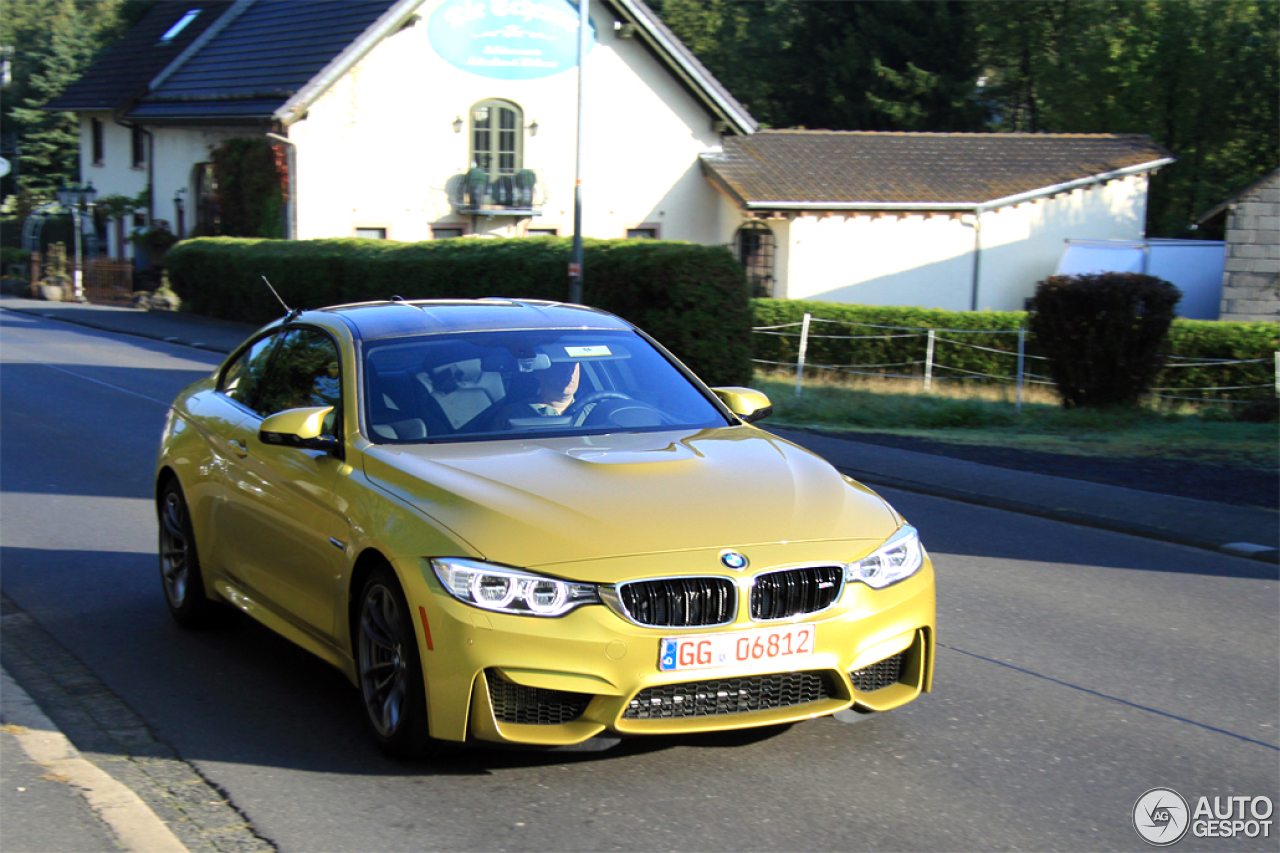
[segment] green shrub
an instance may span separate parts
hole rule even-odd
[[[5,246],[0,248],[0,268],[7,272],[9,266],[19,264],[26,266],[30,263],[31,252],[15,247]]]
[[[923,376],[928,329],[961,330],[955,333],[938,332],[935,342],[935,376],[939,378],[963,378],[976,373],[1013,378],[1016,367],[1017,330],[1026,323],[1024,312],[960,312],[904,307],[868,306],[794,300],[756,299],[752,301],[756,327],[776,326],[801,322],[805,313],[810,313],[817,322],[811,322],[805,362],[813,366],[852,367],[858,372],[894,376]],[[800,326],[778,330],[781,334],[757,333],[753,335],[753,357],[762,368],[795,364],[798,356]],[[1035,354],[1034,348],[1028,345],[1027,353]],[[903,328],[922,330],[904,333]]]
[[[1060,393],[1064,408],[1133,405],[1151,388],[1164,363],[1162,351],[1181,294],[1173,284],[1154,277],[1136,273],[1109,272],[1076,276],[1051,276],[1037,284],[1027,324],[1048,358],[1049,373]]]
[[[971,375],[960,371],[1015,378],[1017,336],[1007,333],[1027,324],[1026,312],[953,312],[906,307],[870,306],[797,300],[754,299],[752,306],[755,327],[798,324],[774,334],[757,330],[752,336],[752,355],[761,369],[790,367],[797,361],[800,330],[798,325],[805,313],[825,322],[812,322],[806,362],[810,365],[831,365],[865,373],[921,377],[927,342],[923,333],[900,337],[895,328],[877,330],[871,326],[947,329],[999,330],[1000,334],[937,334],[934,378],[956,378]],[[1280,349],[1280,324],[1175,319],[1165,340],[1166,368],[1155,380],[1155,391],[1165,396],[1246,401],[1274,397],[1274,352]],[[1047,372],[1038,340],[1031,334],[1026,339],[1026,372],[1043,375]],[[1184,365],[1209,360],[1252,363],[1228,363],[1189,367]],[[858,341],[819,336],[859,336]],[[878,368],[878,363],[896,366]]]
[[[167,262],[171,283],[188,311],[228,319],[261,324],[281,315],[280,306],[261,280],[264,275],[291,307],[309,308],[401,296],[407,299],[505,297],[561,301],[567,298],[571,238],[499,239],[460,239],[414,243],[353,239],[286,241],[203,237],[182,242],[168,252]],[[727,249],[671,241],[585,240],[584,245],[584,301],[630,321],[659,340],[706,381],[716,384],[747,384],[751,375],[751,318],[743,270]]]

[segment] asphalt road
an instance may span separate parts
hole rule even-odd
[[[408,766],[381,758],[363,733],[356,695],[336,672],[249,621],[200,634],[180,631],[165,612],[155,564],[151,473],[166,403],[180,387],[206,373],[219,356],[0,311],[3,341],[0,416],[0,587],[249,819],[257,835],[285,851],[516,850],[1138,850],[1147,847],[1130,825],[1134,801],[1151,787],[1168,786],[1187,796],[1280,796],[1280,589],[1253,561],[902,492],[885,494],[919,529],[938,566],[940,643],[934,692],[897,711],[851,726],[828,719],[747,734],[627,742],[610,752],[586,754],[470,751]],[[1277,814],[1269,838],[1182,839],[1177,850],[1276,850]]]

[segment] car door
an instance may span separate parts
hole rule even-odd
[[[326,452],[267,444],[258,438],[263,418],[294,407],[334,406],[325,424],[325,434],[338,435],[342,406],[338,347],[330,334],[317,328],[295,327],[282,332],[267,375],[248,399],[252,413],[235,428],[230,442],[241,452],[228,472],[227,497],[220,528],[232,573],[244,583],[249,594],[296,625],[329,640],[333,636],[338,585],[347,564],[346,545],[351,539],[351,526],[345,514],[334,505],[334,486],[347,468],[342,459]]]

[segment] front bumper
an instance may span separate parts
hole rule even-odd
[[[549,746],[573,745],[598,735],[684,734],[796,722],[851,708],[881,712],[905,704],[930,688],[934,655],[935,600],[933,570],[928,560],[914,576],[880,591],[850,583],[834,606],[820,612],[777,622],[752,623],[741,606],[737,621],[721,628],[656,628],[637,626],[604,606],[584,606],[561,618],[547,619],[486,612],[458,602],[441,589],[434,577],[417,572],[411,607],[420,615],[418,627],[432,736],[447,740],[477,740]],[[659,671],[659,641],[665,637],[738,631],[789,624],[811,625],[815,638],[812,654],[707,669]]]

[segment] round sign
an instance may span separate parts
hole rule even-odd
[[[7,176],[11,170],[11,164],[6,158],[0,157],[0,177]]]
[[[1185,800],[1173,789],[1160,787],[1151,789],[1142,795],[1134,805],[1132,817],[1134,827],[1143,840],[1155,846],[1168,846],[1178,841],[1185,835],[1190,824],[1190,814]]]
[[[577,66],[579,18],[577,5],[566,0],[446,0],[432,14],[428,24],[428,39],[440,57],[456,67],[480,76],[506,80],[529,80],[553,75]],[[595,42],[595,27],[591,25],[587,40],[588,52]]]

